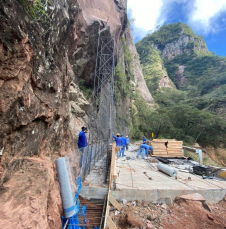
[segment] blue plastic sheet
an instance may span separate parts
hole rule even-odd
[[[81,177],[78,177],[76,183],[78,187],[78,190],[75,196],[74,201],[76,204],[75,208],[77,209],[77,214],[74,215],[68,219],[66,219],[68,218],[62,217],[62,229],[64,229],[66,222],[67,224],[67,225],[66,229],[82,229],[80,228],[82,227],[78,226],[79,224],[78,215],[79,213],[82,217],[83,215],[83,226],[82,228],[85,229],[85,220],[86,206],[83,206],[82,209],[82,213],[80,209],[80,204],[78,199],[79,193],[82,187],[82,184]],[[68,223],[67,221],[68,220]]]

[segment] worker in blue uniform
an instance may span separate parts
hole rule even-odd
[[[114,134],[112,135],[116,142],[116,146],[119,147],[119,151],[117,153],[117,158],[119,158],[121,153],[122,141],[122,140],[119,133],[118,132],[116,137]]]
[[[121,154],[123,158],[124,156],[124,155],[126,144],[126,139],[122,134],[121,137],[122,143]]]
[[[126,136],[126,150],[128,150],[128,145],[129,147],[130,140],[128,136]]]
[[[78,142],[78,147],[79,149],[82,153],[81,160],[80,164],[82,169],[81,170],[82,175],[83,173],[85,168],[86,158],[88,149],[87,145],[88,147],[88,142],[87,140],[86,133],[88,133],[88,131],[87,127],[83,126],[82,129],[83,130],[79,133]]]
[[[146,140],[145,136],[143,136],[143,143],[141,144],[147,144],[147,138]]]
[[[88,133],[87,127],[83,126],[82,129],[82,130],[79,134],[78,143],[78,147],[81,152],[83,152],[85,148],[85,146],[86,148],[88,144],[87,140],[86,133]]]
[[[148,151],[152,151],[153,149],[153,147],[146,144],[141,144],[138,152],[136,156],[138,158],[141,153],[142,153],[142,158],[145,159],[145,153],[147,157],[148,155]]]

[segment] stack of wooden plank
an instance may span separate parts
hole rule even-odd
[[[167,154],[166,145],[165,147],[165,142],[167,142],[167,140],[165,139],[153,139],[151,143],[151,145],[153,148],[153,156],[160,156],[165,157]]]
[[[167,150],[169,157],[183,157],[182,149],[183,145],[183,141],[177,141],[173,140],[175,141],[168,141],[167,148]]]
[[[153,139],[151,143],[151,145],[153,148],[153,156],[168,157],[181,157],[183,156],[182,152],[182,148],[183,142],[181,141],[177,141],[174,139]]]

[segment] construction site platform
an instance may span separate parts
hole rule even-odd
[[[226,181],[220,178],[204,179],[198,175],[192,174],[187,171],[181,169],[177,169],[177,177],[171,177],[157,169],[157,162],[150,157],[143,159],[141,158],[143,157],[135,158],[140,146],[135,145],[131,145],[128,151],[125,151],[125,156],[117,159],[116,164],[117,179],[115,181],[115,186],[111,193],[113,197],[118,200],[126,199],[127,201],[142,200],[151,201],[155,203],[162,202],[170,205],[175,198],[183,195],[195,193],[200,193],[209,203],[215,203],[221,200],[226,194]],[[82,195],[87,198],[102,198],[106,195],[108,190],[106,186],[100,182],[100,175],[94,171],[90,175],[92,181],[90,185],[82,188]],[[171,165],[172,167],[176,167]]]
[[[157,169],[157,163],[151,163],[150,160],[142,159],[141,154],[138,159],[136,156],[139,148],[134,145],[128,149],[130,150],[125,152],[125,156],[118,159],[116,163],[116,170],[118,177],[116,181],[116,190],[111,193],[116,199],[137,200],[151,200],[154,202],[169,202],[182,195],[194,193],[199,193],[209,202],[215,203],[221,200],[225,196],[226,192],[226,181],[220,178],[207,179],[203,179],[201,176],[189,173],[188,171],[177,169],[177,177],[172,177],[162,172]],[[147,158],[151,160],[151,157]],[[171,166],[174,168],[176,166]]]

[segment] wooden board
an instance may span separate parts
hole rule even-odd
[[[107,225],[109,228],[110,229],[117,229],[116,225],[115,224],[109,215],[107,217]]]
[[[152,156],[159,157],[169,157],[169,155],[165,154],[159,155],[161,154],[157,154]]]
[[[182,144],[174,144],[172,145],[168,144],[167,147],[170,148],[178,147],[182,148],[183,147]]]
[[[116,144],[117,143],[113,142],[112,147],[111,163],[110,173],[109,188],[112,189],[113,187],[113,182],[114,176],[116,172],[115,173],[116,167],[116,152],[117,154],[116,148]]]
[[[153,154],[159,153],[160,154],[167,154],[167,151],[154,151],[153,149]]]
[[[121,211],[121,206],[120,205],[111,194],[109,197],[109,199],[110,203],[119,211]]]
[[[164,148],[159,148],[153,147],[153,151],[166,151],[168,149]]]
[[[157,150],[157,148],[161,149],[165,149],[166,147],[164,144],[163,146],[157,145],[152,145],[154,149],[155,147]]]
[[[166,148],[166,146],[164,145],[158,145],[152,144],[150,145],[154,147],[152,148]]]
[[[175,148],[177,149],[171,148],[167,148],[167,151],[182,151],[182,148]]]
[[[116,180],[118,177],[116,170],[116,158],[115,160],[114,171],[113,175],[113,179]]]
[[[182,152],[174,151],[170,151],[172,152],[168,152],[169,155],[176,154],[182,154]]]
[[[164,143],[168,141],[169,142],[173,141],[174,142],[177,140],[173,139],[153,139],[152,142],[157,142],[161,143],[159,142],[163,143],[164,141]]]
[[[108,205],[109,201],[109,198],[111,194],[111,191],[109,190],[107,195],[107,199],[106,202],[107,200],[106,205],[106,210],[104,218],[104,228],[106,228],[108,215],[109,215],[109,203]]]
[[[168,144],[183,144],[183,141],[168,141]]]
[[[166,151],[169,153],[167,154],[177,153],[181,153],[182,155],[182,151],[175,150],[169,151],[170,150]]]

